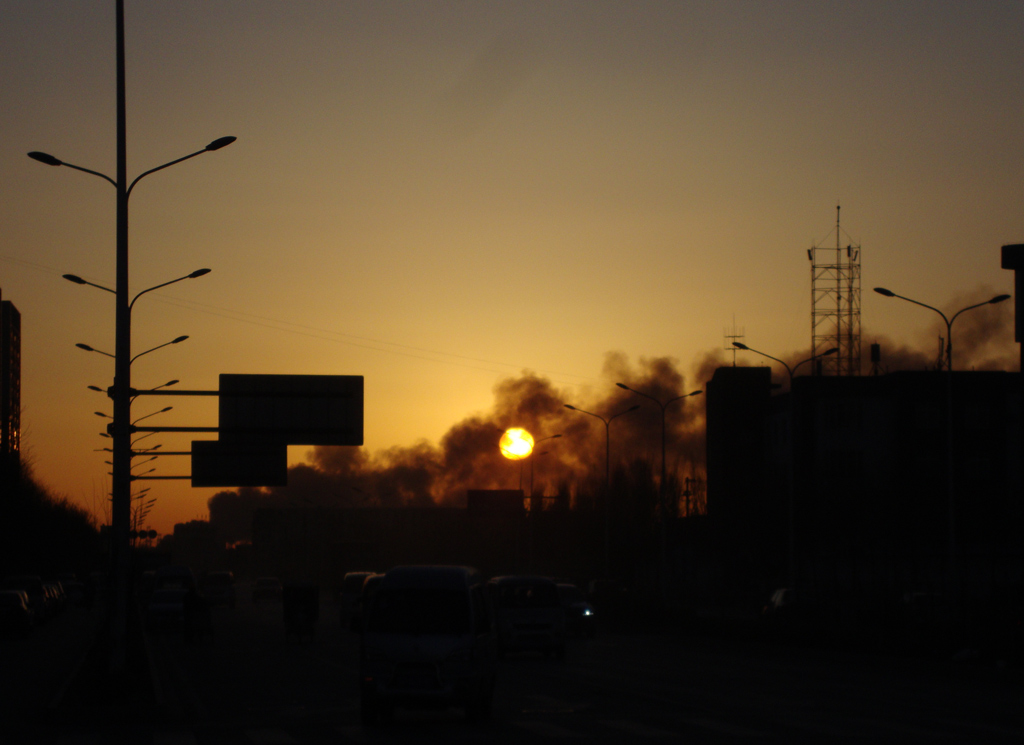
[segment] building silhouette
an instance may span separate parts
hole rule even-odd
[[[718,368],[707,387],[707,529],[725,567],[722,576],[737,603],[763,602],[765,589],[789,584],[789,479],[793,477],[795,584],[839,611],[852,606],[890,608],[909,593],[947,593],[951,553],[959,580],[960,602],[977,606],[1019,601],[1024,557],[1020,538],[1024,523],[1020,453],[1020,375],[1016,373],[911,371],[868,377],[805,376],[794,379],[791,392],[772,394],[769,368]],[[947,480],[947,400],[952,414],[952,481]],[[952,486],[954,540],[950,539],[950,482]]]
[[[3,301],[0,293],[0,477],[4,483],[9,483],[20,474],[20,394],[21,366],[20,362],[21,338],[21,320],[20,313],[10,301]]]

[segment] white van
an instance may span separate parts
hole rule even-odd
[[[391,569],[379,581],[366,609],[360,653],[361,713],[364,725],[390,719],[395,707],[432,708],[463,707],[471,720],[489,715],[495,686],[496,668],[496,649],[493,619],[479,572],[467,567],[445,566],[404,566]]]

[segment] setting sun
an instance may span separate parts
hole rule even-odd
[[[529,456],[532,451],[534,443],[534,440],[531,434],[522,428],[513,428],[506,431],[502,436],[499,443],[500,449],[502,453],[506,458],[514,460],[522,460]]]

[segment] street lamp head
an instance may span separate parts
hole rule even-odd
[[[87,284],[87,281],[80,277],[76,275],[69,274],[65,274],[61,276],[67,280],[77,284],[83,285]]]
[[[189,336],[185,335],[178,337],[170,342],[171,344],[175,344],[180,343],[189,338]]]
[[[895,293],[885,288],[877,287],[873,289],[877,293],[882,295],[886,297],[896,297]]]
[[[832,347],[822,353],[819,357],[829,356],[830,355],[835,354],[840,350],[836,347]]]
[[[621,383],[616,383],[616,386],[622,388],[622,389],[631,391],[633,390],[626,385]]]
[[[56,166],[63,165],[62,161],[49,154],[37,151],[33,151],[26,154],[31,158],[47,165]]]
[[[91,352],[96,351],[95,349],[88,345],[83,343],[77,343],[75,346],[78,348]]]
[[[94,391],[99,392],[106,392],[102,388],[92,385],[88,385],[87,388]]]
[[[642,407],[638,404],[636,404],[631,407],[624,412],[622,413],[626,413],[634,411],[639,409]]]
[[[740,342],[734,341],[732,343],[735,348],[742,350],[749,350],[748,346]]]
[[[205,147],[205,151],[213,151],[218,150],[234,142],[237,138],[234,136],[227,136],[216,139]]]
[[[990,300],[988,304],[996,304],[1004,301],[1010,299],[1011,296],[1008,294],[1003,294],[995,297]]]
[[[208,268],[204,268],[195,271],[188,275],[188,278],[195,278],[203,276],[211,272],[212,270]]]
[[[573,406],[569,404],[564,404],[565,408],[576,411],[577,410],[576,407]]]

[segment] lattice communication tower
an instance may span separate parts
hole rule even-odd
[[[825,246],[832,232],[818,245],[814,245],[808,251],[812,269],[811,281],[812,295],[812,355],[817,357],[834,347],[839,352],[820,358],[820,374],[842,376],[859,375],[861,370],[861,282],[860,245],[852,243],[840,228],[840,208],[838,205],[835,229],[835,246]]]

